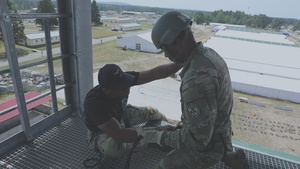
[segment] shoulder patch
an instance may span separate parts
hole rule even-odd
[[[194,103],[190,103],[188,106],[187,110],[189,115],[193,118],[195,118],[199,116],[200,115],[200,111],[199,107],[195,104]]]

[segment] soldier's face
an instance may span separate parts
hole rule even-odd
[[[164,45],[162,48],[165,53],[165,57],[169,58],[169,60],[171,60],[173,62],[178,63],[176,64],[184,63],[184,58],[181,50],[182,46],[175,41],[175,42],[170,45]]]
[[[104,93],[108,96],[112,98],[121,98],[126,97],[128,96],[130,92],[130,88],[122,90],[108,89],[103,89]]]

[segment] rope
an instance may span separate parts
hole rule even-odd
[[[98,158],[89,158],[85,160],[83,165],[84,165],[85,168],[93,168],[101,163],[102,157]]]
[[[134,142],[133,146],[130,151],[125,164],[125,168],[123,169],[129,169],[131,157],[135,148],[142,138],[142,136],[139,136],[135,142]]]

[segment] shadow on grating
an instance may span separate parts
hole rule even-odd
[[[99,169],[121,169],[125,167],[126,157],[114,159],[102,157],[90,148],[86,139],[87,134],[87,130],[84,124],[84,120],[78,117],[73,117],[67,119],[58,125],[54,127],[32,141],[18,148],[13,152],[5,156],[0,160],[0,168],[32,169],[43,168],[63,169],[68,168],[77,169],[82,169],[86,168],[83,163],[87,159],[93,158],[97,160],[101,159],[101,163],[97,164],[92,168]],[[269,156],[246,150],[245,151],[246,155],[251,169],[284,169],[288,168],[295,169],[300,169],[300,165],[287,161]],[[133,154],[130,165],[130,169],[153,169],[156,164],[166,155],[166,153],[150,146],[147,150]],[[229,167],[224,166],[224,164],[220,162],[209,169],[229,169]],[[88,166],[92,165],[97,161],[89,161]]]

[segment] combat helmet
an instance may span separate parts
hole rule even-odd
[[[162,45],[169,45],[183,32],[186,27],[191,25],[192,23],[191,17],[183,13],[175,11],[170,11],[159,18],[155,24],[152,30],[152,40],[154,44],[157,48],[161,48]]]

